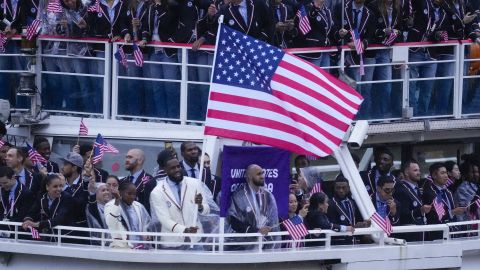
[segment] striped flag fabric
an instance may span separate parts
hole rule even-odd
[[[27,144],[28,156],[28,157],[31,161],[33,165],[42,164],[46,164],[48,161],[42,156],[34,149],[32,147],[29,143],[25,143]]]
[[[391,31],[393,32],[381,43],[386,46],[391,46],[394,42],[398,36],[398,35],[395,31]]]
[[[299,23],[298,27],[303,36],[307,34],[307,33],[311,31],[311,27],[307,14],[303,5],[301,5],[296,14],[296,17],[298,17]]]
[[[292,239],[296,241],[300,240],[309,234],[309,233],[301,218],[297,215],[296,215],[291,218],[284,221],[283,223],[288,232]]]
[[[3,139],[0,139],[0,148],[4,146],[6,143]]]
[[[318,193],[322,191],[321,187],[321,183],[320,182],[316,182],[318,183],[315,183],[310,192],[310,195],[312,195],[316,193]]]
[[[63,8],[60,3],[60,0],[50,0],[50,1],[47,6],[47,11],[50,12],[55,13],[59,13],[63,12]]]
[[[140,49],[138,45],[134,43],[133,44],[133,50],[134,58],[136,66],[141,67],[143,66],[144,60],[143,54]]]
[[[443,41],[447,41],[449,40],[448,33],[447,31],[441,31],[440,34],[440,39]]]
[[[452,179],[448,178],[447,183],[446,181],[445,187],[448,187],[454,184],[454,181]]]
[[[444,216],[446,212],[445,213],[444,205],[440,196],[439,194],[433,201],[433,205],[438,217],[439,221],[441,221]]]
[[[7,41],[7,36],[2,32],[0,32],[0,52],[4,53],[5,51],[5,45]]]
[[[31,233],[32,240],[33,239],[39,239],[41,238],[37,229],[33,227],[29,226],[28,228],[30,229]]]
[[[355,46],[355,49],[358,55],[362,54],[364,53],[364,49],[363,44],[359,36],[356,31],[352,30],[350,30],[351,35]]]
[[[388,216],[384,218],[379,214],[376,212],[371,216],[371,220],[377,224],[388,236],[393,232],[393,229],[389,218],[388,217]]]
[[[128,65],[126,56],[123,49],[123,45],[122,47],[119,47],[117,51],[114,55],[115,57],[119,62],[121,64],[126,68],[128,68]]]
[[[98,163],[102,160],[105,153],[109,153],[118,154],[119,152],[117,148],[110,144],[105,140],[103,138],[100,133],[98,134],[94,144],[92,160],[92,164],[96,164]]]
[[[474,198],[475,200],[470,205],[474,204],[478,207],[476,208],[480,208],[480,197],[479,195],[475,195]]]
[[[41,24],[41,20],[37,19],[35,19],[28,27],[26,32],[26,36],[27,40],[32,40],[32,39],[40,30]]]
[[[216,51],[213,79],[210,88],[210,96],[204,134],[268,145],[288,150],[295,153],[321,157],[330,155],[339,146],[346,131],[351,124],[363,99],[355,90],[314,65],[268,44],[245,35],[222,24]]]
[[[81,118],[79,130],[79,135],[82,136],[87,136],[88,134],[88,129],[84,122],[83,123],[83,118]]]
[[[96,0],[94,4],[88,7],[87,11],[90,12],[94,12],[99,13],[101,9],[100,8],[100,1],[98,0]]]

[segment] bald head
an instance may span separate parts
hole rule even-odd
[[[127,153],[125,161],[125,170],[132,172],[130,173],[136,172],[142,169],[145,161],[145,155],[143,150],[139,149],[130,149]]]
[[[265,179],[263,170],[260,166],[255,164],[252,164],[247,167],[246,172],[246,179],[249,184],[253,187],[257,189],[260,187],[263,187],[265,183]]]

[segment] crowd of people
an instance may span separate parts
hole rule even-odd
[[[213,52],[198,50],[203,44],[215,45],[218,16],[223,15],[225,24],[239,31],[282,48],[305,47],[323,47],[347,45],[353,50],[346,53],[347,74],[356,81],[386,81],[380,83],[359,85],[357,89],[365,99],[359,117],[366,118],[401,116],[401,86],[387,81],[397,77],[396,70],[389,65],[392,61],[391,50],[387,47],[399,42],[434,42],[469,39],[478,41],[480,4],[473,0],[331,0],[296,1],[292,0],[228,0],[216,1],[190,0],[97,0],[93,1],[69,0],[49,0],[59,4],[60,9],[47,9],[50,3],[37,0],[6,0],[0,11],[0,31],[8,38],[25,30],[36,18],[42,21],[41,35],[64,36],[71,38],[92,37],[114,41],[122,39],[128,43],[135,42],[141,48],[145,60],[152,61],[141,68],[130,62],[128,70],[120,66],[120,75],[158,79],[154,81],[134,80],[119,80],[119,115],[146,116],[174,119],[179,119],[180,85],[177,80],[181,79],[179,65],[182,55],[177,49],[144,46],[154,41],[181,43],[192,43],[192,50],[188,50],[187,62],[196,65],[212,65]],[[45,108],[53,110],[69,110],[89,112],[101,112],[102,83],[99,77],[70,76],[45,73],[43,99]],[[58,57],[45,57],[42,62],[46,72],[62,72],[82,74],[103,74],[104,66],[105,48],[103,44],[88,44],[80,42],[67,43],[58,41],[45,42],[42,53]],[[414,115],[447,114],[452,106],[453,80],[412,80],[409,87],[410,107],[414,108]],[[411,64],[409,71],[410,79],[423,78],[446,77],[453,75],[455,62],[420,62],[438,60],[454,60],[453,46],[425,48],[410,48],[408,61],[421,63]],[[191,83],[188,87],[188,120],[204,120],[208,94],[208,85]],[[304,59],[324,68],[338,65],[339,52],[301,53]],[[203,66],[190,66],[188,70],[188,80],[192,82],[208,82],[210,78],[210,69]],[[0,70],[22,70],[22,60],[18,57],[0,57]],[[384,44],[386,49],[368,50],[360,56],[355,49],[352,33],[356,34],[365,49],[372,44]],[[470,106],[477,87],[464,87],[464,106]],[[7,40],[4,47],[6,53],[18,53],[20,49],[19,43]],[[299,10],[307,16],[310,30],[303,30],[297,15]],[[0,85],[9,85],[9,74],[1,73]],[[359,72],[360,58],[365,65],[379,64],[379,66],[366,66],[362,77]],[[133,59],[132,46],[123,46],[128,59]],[[14,98],[13,91],[2,91],[0,98]],[[96,57],[100,60],[87,59],[83,57]]]
[[[222,195],[221,179],[210,172],[210,158],[205,154],[204,171],[200,172],[201,149],[193,142],[181,143],[181,161],[173,149],[164,149],[156,156],[159,170],[152,175],[146,172],[143,166],[147,157],[141,149],[131,149],[126,153],[124,167],[128,175],[121,179],[92,164],[92,144],[75,145],[69,154],[60,160],[64,163],[59,165],[49,160],[51,151],[49,141],[42,137],[36,137],[32,147],[47,161],[33,165],[26,148],[18,147],[5,143],[0,149],[0,190],[2,206],[0,212],[4,221],[22,222],[22,228],[26,231],[36,227],[42,234],[53,233],[57,225],[111,230],[109,246],[119,248],[150,248],[152,237],[126,234],[148,232],[179,233],[180,235],[163,235],[160,240],[164,249],[203,249],[202,243],[208,240],[193,234],[218,232],[219,222],[219,202]],[[466,154],[461,165],[452,161],[431,164],[426,179],[420,170],[419,163],[413,159],[405,160],[399,170],[393,170],[394,155],[387,147],[377,147],[374,151],[374,167],[360,173],[366,189],[379,216],[390,221],[393,226],[438,224],[478,219],[480,199],[479,177],[480,157]],[[269,233],[288,230],[284,224],[287,219],[298,218],[310,230],[319,229],[353,233],[357,229],[371,226],[371,220],[362,216],[350,193],[349,182],[341,173],[332,181],[322,181],[322,191],[312,191],[314,184],[303,171],[311,165],[309,159],[303,155],[297,155],[294,161],[296,174],[291,175],[290,193],[288,199],[288,216],[280,217],[275,196],[266,188],[264,171],[259,165],[251,164],[246,168],[244,184],[233,191],[226,214],[225,232],[238,233],[261,233],[266,241],[262,248],[285,248],[304,244],[290,241],[280,244],[268,241],[280,239]],[[83,244],[100,244],[100,234],[95,232],[67,231],[64,235],[75,236],[90,236],[91,241],[68,238],[61,241]],[[442,232],[413,232],[397,236],[408,241],[434,240],[442,238]],[[371,239],[366,236],[333,236],[332,244],[371,243]],[[14,228],[7,225],[0,225],[1,237],[10,237]],[[255,242],[258,238],[249,236],[226,240],[237,242]],[[252,249],[254,245],[239,244],[226,247],[231,250]],[[54,234],[41,236],[43,241],[58,241]],[[321,234],[312,234],[305,237],[311,239],[323,238]],[[306,241],[307,245],[316,246],[324,242]],[[283,240],[289,240],[290,235],[286,235]]]

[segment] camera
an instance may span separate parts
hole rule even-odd
[[[363,143],[363,142],[367,137],[368,126],[369,127],[368,121],[364,120],[360,120],[358,121],[357,121],[350,134],[350,136],[348,140],[347,141],[348,146],[353,149],[357,149],[361,147]]]

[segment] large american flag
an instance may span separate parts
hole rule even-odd
[[[440,195],[438,195],[433,201],[433,205],[438,217],[438,218],[440,222],[445,214],[444,204],[443,203]]]
[[[393,229],[390,220],[387,215],[384,219],[380,214],[379,215],[376,211],[371,217],[371,220],[377,224],[388,236],[393,232]]]
[[[138,45],[134,43],[133,44],[133,50],[134,58],[136,66],[141,67],[142,67],[144,62],[144,58],[142,53]]]
[[[60,0],[50,0],[50,1],[47,6],[47,11],[50,12],[55,13],[59,13],[63,12],[63,8],[60,3]]]
[[[92,164],[96,164],[100,162],[102,160],[105,153],[112,153],[117,154],[120,152],[114,146],[110,144],[105,140],[103,138],[101,134],[98,134],[96,140],[94,144],[92,160]]]
[[[39,32],[41,24],[41,20],[37,19],[35,19],[28,27],[26,32],[26,36],[27,40],[32,40],[33,37]]]
[[[42,164],[46,164],[48,161],[42,156],[28,143],[27,142],[28,157],[31,161],[33,165]]]
[[[218,41],[205,129],[205,134],[236,139],[273,146],[301,154],[316,156],[328,156],[338,147],[364,99],[353,89],[321,69],[309,63],[268,44],[249,37],[222,24]]]
[[[296,13],[296,17],[298,17],[299,23],[298,27],[303,36],[307,34],[307,33],[311,31],[311,26],[308,17],[306,13],[305,8],[302,4],[301,6]]]
[[[296,215],[291,218],[283,222],[284,225],[292,239],[297,241],[303,238],[309,234],[309,233],[301,218],[297,215]]]
[[[79,130],[79,135],[82,136],[87,136],[88,134],[88,129],[84,122],[83,123],[83,118],[81,118]]]

